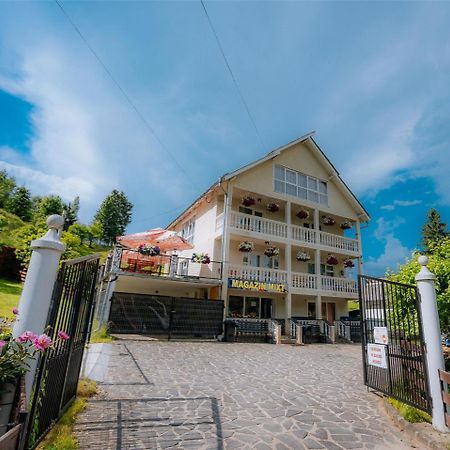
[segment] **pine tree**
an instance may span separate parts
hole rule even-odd
[[[422,229],[422,239],[421,246],[424,252],[429,254],[432,253],[432,249],[433,245],[437,243],[449,235],[447,229],[447,225],[441,221],[441,217],[439,213],[435,208],[431,208],[427,215],[427,220]]]
[[[63,211],[65,219],[64,228],[65,231],[69,229],[70,226],[74,224],[78,221],[78,217],[79,205],[80,201],[79,196],[76,196],[73,201],[72,203],[69,203],[64,206],[64,211]]]
[[[0,208],[4,208],[11,194],[16,187],[16,183],[14,178],[9,176],[5,169],[0,172]]]
[[[30,191],[26,187],[22,186],[23,187],[17,187],[10,195],[6,202],[5,207],[8,211],[16,215],[25,221],[30,221],[32,216],[32,210],[33,204],[31,198]]]
[[[94,220],[100,224],[101,228],[101,239],[108,244],[114,243],[117,236],[123,235],[131,219],[133,204],[128,199],[124,193],[120,191],[114,190],[104,200],[100,206],[95,216]]]
[[[39,201],[36,206],[35,216],[35,220],[45,220],[49,215],[56,214],[63,215],[65,205],[63,201],[60,196],[54,195],[47,195],[49,196],[42,197]]]

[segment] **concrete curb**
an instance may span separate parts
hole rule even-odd
[[[381,398],[381,405],[384,411],[400,430],[405,432],[410,438],[417,441],[431,449],[436,450],[445,450],[450,448],[450,435],[443,433],[441,433],[433,429],[431,425],[427,423],[410,423],[400,416],[395,408],[390,404],[386,398]]]

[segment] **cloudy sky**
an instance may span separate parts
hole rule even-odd
[[[130,232],[165,225],[218,177],[314,129],[317,141],[373,217],[371,223],[364,231],[366,272],[376,275],[404,260],[420,239],[420,228],[430,207],[438,208],[446,221],[450,221],[450,3],[261,2],[206,2],[206,7],[257,128],[257,134],[224,63],[200,2],[61,2],[80,35],[56,2],[0,2],[0,168],[6,169],[36,194],[56,193],[68,200],[81,195],[81,220],[89,222],[103,197],[115,187],[124,190],[136,207]]]

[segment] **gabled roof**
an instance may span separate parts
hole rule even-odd
[[[261,164],[274,158],[279,155],[285,150],[297,144],[307,141],[311,143],[322,163],[331,171],[331,175],[335,177],[338,187],[340,187],[342,191],[354,205],[358,211],[360,209],[363,221],[369,220],[370,216],[361,203],[342,179],[338,171],[318,145],[313,138],[315,131],[312,131],[284,145],[273,150],[263,157],[245,165],[232,172],[227,173],[221,176],[218,181],[213,184],[177,217],[166,227],[169,228],[177,223],[179,219],[206,195],[214,190],[218,186],[225,181],[228,181],[237,176]]]

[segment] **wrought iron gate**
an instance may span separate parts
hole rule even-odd
[[[419,305],[420,298],[417,288],[413,286],[365,276],[359,276],[359,293],[361,317],[363,361],[364,369],[364,381],[366,385],[385,394],[429,413],[431,408],[426,368],[425,348],[422,330],[422,322]]]
[[[213,338],[221,334],[223,330],[223,314],[224,302],[220,300],[186,298],[124,293],[115,293],[111,299],[110,322],[110,330],[114,333],[141,334],[170,339],[174,337],[199,338]]]
[[[53,338],[59,330],[63,330],[70,335],[70,339],[66,341],[60,341],[41,358],[38,367],[26,432],[24,448],[31,449],[44,437],[54,421],[58,419],[75,397],[84,348],[90,328],[92,316],[95,288],[99,262],[99,255],[91,255],[86,257],[63,261],[54,288],[49,314],[48,323],[50,327],[50,334]]]

